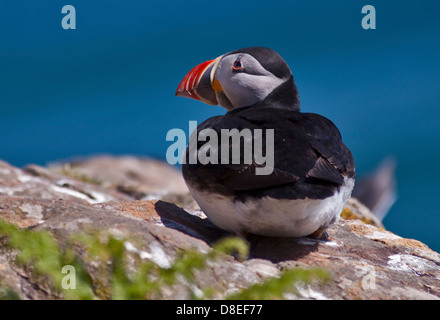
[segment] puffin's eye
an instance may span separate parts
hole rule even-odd
[[[237,72],[244,71],[244,69],[241,63],[242,56],[240,56],[242,55],[238,56],[236,60],[234,62],[232,68],[234,72]]]

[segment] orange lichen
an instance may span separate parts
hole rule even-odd
[[[345,207],[342,212],[341,215],[342,218],[346,220],[353,220],[355,219],[360,220],[365,223],[368,224],[375,225],[374,221],[372,219],[365,217],[357,215],[351,211],[348,207]]]

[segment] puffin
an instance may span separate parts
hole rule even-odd
[[[343,142],[340,132],[333,122],[321,115],[301,112],[298,91],[291,71],[285,60],[274,50],[264,47],[249,47],[230,52],[197,65],[181,80],[175,95],[199,100],[209,105],[220,105],[227,110],[226,114],[212,117],[199,124],[191,135],[182,160],[182,174],[191,194],[206,216],[217,226],[229,232],[246,237],[250,234],[269,237],[309,237],[320,240],[328,239],[327,228],[337,222],[353,190],[355,178],[355,166],[352,153]],[[252,135],[239,135],[237,139],[223,139],[225,134],[234,130],[239,133],[251,131]],[[263,153],[273,159],[265,164],[260,160]],[[200,154],[204,154],[210,161],[201,161]],[[249,156],[249,145],[255,147]],[[242,151],[234,155],[233,150]],[[256,152],[259,145],[262,152]]]

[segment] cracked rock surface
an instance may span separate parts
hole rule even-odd
[[[197,207],[188,192],[179,171],[159,161],[129,157],[100,156],[82,160],[43,167],[31,165],[21,169],[0,161],[0,219],[24,229],[46,230],[61,243],[71,236],[87,230],[105,231],[138,239],[135,249],[156,264],[166,267],[174,258],[178,250],[193,249],[202,252],[209,251],[213,243],[228,234],[212,224]],[[199,289],[209,285],[217,289],[218,294],[215,298],[223,298],[230,292],[279,275],[283,270],[298,267],[319,266],[328,270],[333,280],[325,284],[313,284],[297,289],[301,299],[440,299],[440,255],[417,240],[403,238],[386,230],[377,222],[367,217],[371,213],[355,199],[351,199],[344,215],[351,219],[344,219],[328,230],[329,240],[324,242],[307,238],[275,238],[251,236],[247,239],[250,245],[250,255],[246,261],[240,262],[231,256],[218,262],[210,263],[208,268],[195,278],[195,284]],[[12,289],[23,299],[53,299],[51,293],[38,284],[32,283],[25,270],[14,265],[14,254],[2,247],[0,240],[0,284]],[[186,287],[178,288],[164,295],[168,299],[187,299],[191,294]]]

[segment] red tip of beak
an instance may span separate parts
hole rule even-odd
[[[201,100],[197,94],[195,90],[199,83],[200,79],[208,67],[214,60],[209,60],[198,65],[191,70],[183,79],[180,83],[176,91],[176,96],[182,96],[191,98]]]

